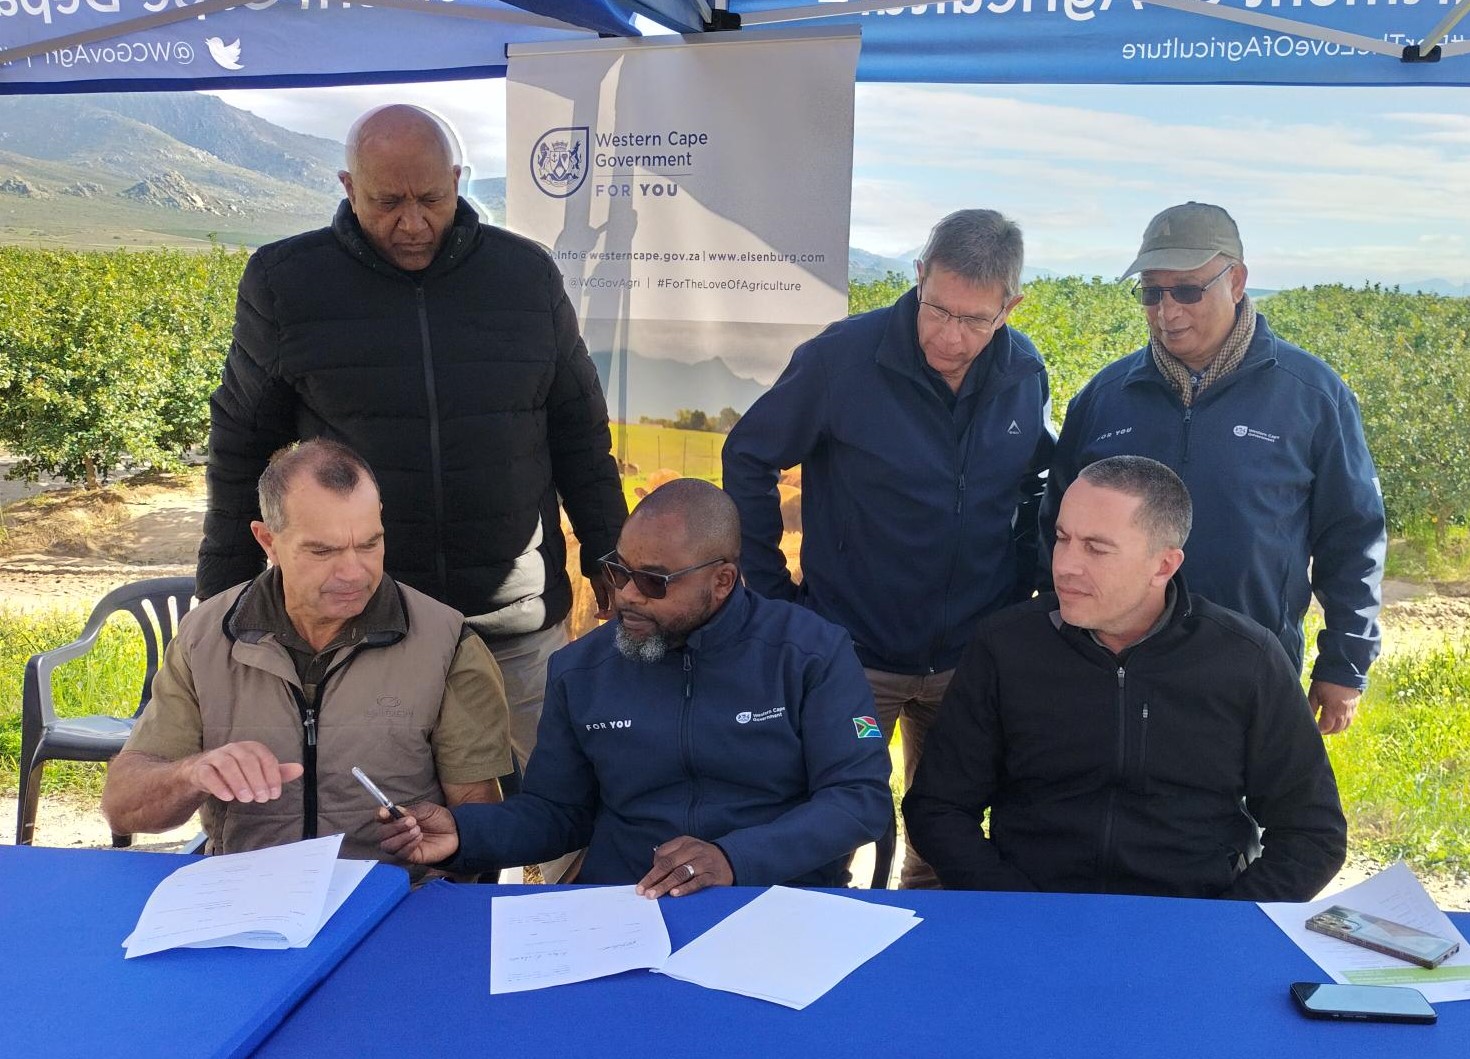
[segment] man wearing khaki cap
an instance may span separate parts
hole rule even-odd
[[[1109,456],[1145,455],[1168,465],[1184,480],[1195,503],[1195,520],[1183,571],[1191,590],[1250,617],[1274,632],[1299,666],[1304,652],[1302,620],[1314,593],[1325,611],[1308,697],[1323,734],[1347,729],[1381,641],[1377,622],[1386,538],[1381,491],[1364,438],[1356,397],[1328,365],[1274,334],[1246,292],[1247,272],[1238,227],[1219,206],[1190,202],[1160,212],[1147,226],[1138,255],[1123,274],[1140,276],[1133,288],[1148,317],[1150,343],[1100,371],[1070,403],[1054,459],[1042,509],[1043,536],[1051,542],[1060,498],[1084,466]]]

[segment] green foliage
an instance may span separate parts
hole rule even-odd
[[[82,658],[59,667],[52,682],[59,716],[72,716],[100,712],[130,713],[135,707],[146,663],[144,645],[131,616],[119,615],[105,626],[93,650]],[[80,633],[86,616],[82,613],[57,611],[26,615],[0,610],[0,790],[16,790],[21,739],[21,700],[25,661],[33,654],[68,643]],[[101,764],[48,763],[43,791],[69,789],[99,793],[105,770]]]
[[[0,247],[0,444],[21,458],[14,474],[33,480],[42,472],[94,485],[123,464],[176,468],[183,453],[208,437],[208,400],[227,350],[233,315],[234,292],[247,255],[218,248],[206,253],[155,251],[92,253]]]
[[[1390,542],[1385,571],[1386,578],[1422,583],[1433,582],[1454,582],[1470,580],[1470,529],[1463,525],[1443,526],[1416,521],[1403,528],[1402,536],[1397,536]]]
[[[1470,300],[1401,292],[1372,285],[1357,289],[1333,285],[1274,294],[1264,308],[1275,332],[1331,363],[1359,397],[1369,447],[1378,468],[1391,525],[1398,530],[1429,526],[1443,548],[1448,527],[1470,512],[1470,314]]]
[[[1380,659],[1372,669],[1370,687],[1351,729],[1327,740],[1349,824],[1352,847],[1383,861],[1401,857],[1424,868],[1470,869],[1470,834],[1464,826],[1470,810],[1470,638],[1461,635],[1420,651],[1392,653]]]
[[[850,315],[868,311],[889,305],[915,285],[912,280],[897,272],[889,271],[883,279],[865,283],[849,281],[849,305],[848,310]]]
[[[1064,277],[1034,280],[1024,286],[1025,297],[1008,321],[1034,341],[1048,368],[1057,422],[1070,399],[1102,366],[1142,345],[1147,339],[1146,319],[1125,283],[1108,282],[1099,278]],[[849,313],[856,313],[889,305],[914,286],[911,279],[891,271],[884,280],[849,284]]]
[[[711,429],[707,414],[702,409],[679,409],[673,425],[677,429],[700,431],[707,431]]]
[[[716,416],[712,417],[702,409],[678,409],[674,420],[641,415],[639,424],[678,430],[728,434],[740,419],[742,415],[732,407],[726,406]]]
[[[1025,299],[1012,313],[1009,323],[1032,339],[1046,364],[1052,392],[1055,419],[1059,424],[1068,403],[1096,372],[1114,360],[1141,347],[1147,340],[1146,318],[1126,283],[1105,281],[1100,278],[1062,277],[1034,280],[1024,286]]]

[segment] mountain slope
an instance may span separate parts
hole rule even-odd
[[[342,145],[284,130],[210,96],[193,94],[79,95],[0,97],[0,242],[40,241],[72,247],[194,242],[212,234],[228,242],[252,245],[327,223],[339,198],[335,177]]]

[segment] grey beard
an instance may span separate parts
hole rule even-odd
[[[620,621],[615,628],[615,645],[622,656],[629,660],[650,663],[656,663],[662,660],[668,649],[668,642],[662,633],[656,632],[641,640],[636,639],[627,632],[626,628]]]

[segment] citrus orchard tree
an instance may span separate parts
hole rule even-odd
[[[1272,295],[1265,308],[1275,331],[1323,358],[1341,374],[1358,397],[1369,447],[1378,469],[1390,522],[1396,529],[1431,528],[1442,546],[1447,528],[1470,513],[1470,301],[1368,286],[1361,289],[1326,286]]]
[[[208,436],[208,394],[217,381],[229,340],[236,285],[245,260],[245,252],[124,251],[93,253],[0,247],[0,444],[21,459],[12,474],[32,480],[44,472],[95,487],[121,465],[170,467]]]

